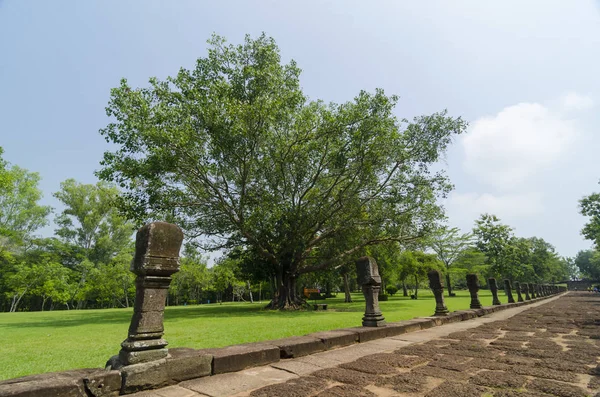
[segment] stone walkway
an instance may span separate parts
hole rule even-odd
[[[183,382],[178,385],[158,390],[134,394],[135,397],[249,396],[256,397],[426,396],[445,397],[491,396],[498,397],[569,397],[600,396],[600,371],[595,372],[600,354],[600,296],[594,293],[572,293],[526,306],[510,309],[475,319],[351,346],[290,360],[283,360],[272,365]]]

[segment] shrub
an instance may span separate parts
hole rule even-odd
[[[388,286],[386,289],[387,294],[391,295],[393,296],[398,290],[398,288],[394,286]]]

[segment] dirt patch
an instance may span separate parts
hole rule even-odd
[[[426,366],[422,366],[412,370],[411,373],[434,377],[449,380],[467,380],[470,376],[467,372],[458,372],[456,371],[438,367]]]
[[[412,372],[410,373],[399,374],[391,377],[380,378],[376,383],[376,386],[390,388],[398,392],[407,393],[414,393],[421,392],[425,389],[427,382],[426,378],[424,376],[420,376]]]
[[[571,372],[563,371],[559,371],[546,368],[535,367],[520,365],[511,366],[509,371],[517,374],[522,375],[531,376],[539,378],[551,379],[566,382],[570,382],[575,383],[578,379],[577,375]]]
[[[580,387],[559,382],[543,379],[534,379],[527,385],[527,389],[535,390],[554,395],[560,397],[584,397],[588,395],[586,391]]]
[[[340,385],[324,390],[315,397],[376,397],[376,395],[372,392],[360,387],[352,385]],[[278,397],[285,396],[286,395],[281,395]]]
[[[343,368],[357,371],[369,374],[377,375],[394,374],[398,372],[396,368],[392,366],[382,362],[371,359],[361,358],[352,362],[339,365],[340,368]]]
[[[469,384],[447,381],[425,394],[425,397],[478,397],[482,395],[487,392],[486,388]]]
[[[379,353],[370,355],[364,357],[364,359],[371,360],[386,364],[393,367],[406,368],[411,368],[415,366],[427,363],[430,359],[424,357],[412,356],[408,356],[399,354],[391,353]]]
[[[478,385],[499,388],[520,388],[527,382],[527,378],[523,376],[501,371],[489,371],[485,370],[478,373],[470,379],[470,382]]]
[[[307,377],[297,378],[284,383],[270,385],[253,391],[250,394],[251,397],[278,397],[282,396],[295,397],[306,397],[313,396],[316,392],[325,388],[328,386],[328,382],[324,379],[309,376]]]
[[[377,382],[378,377],[373,375],[348,369],[342,368],[329,368],[314,372],[312,375],[317,377],[322,378],[333,380],[341,383],[345,383],[360,386],[364,386]]]

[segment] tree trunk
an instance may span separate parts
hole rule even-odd
[[[414,279],[415,277],[415,294],[414,292],[415,299],[418,299],[418,278],[415,274]]]
[[[446,275],[446,284],[448,292],[448,296],[452,296],[452,292],[451,281],[450,275],[448,272]]]
[[[405,280],[403,278],[402,282],[403,294],[404,297],[408,297],[408,289],[407,289]]]
[[[272,309],[289,310],[296,310],[302,307],[306,302],[297,294],[296,287],[296,276],[289,273],[281,274],[281,273],[276,276],[276,290],[272,300],[267,307]]]
[[[345,295],[345,302],[348,303],[352,303],[352,299],[351,297],[349,285],[348,274],[344,272],[343,276]]]
[[[249,298],[251,303],[254,303],[253,298],[252,292],[251,290],[251,286],[249,281],[247,281],[247,285],[249,293]]]

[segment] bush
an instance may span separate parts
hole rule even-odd
[[[379,301],[388,301],[388,295],[386,294],[382,294],[378,296]]]
[[[398,290],[398,288],[394,286],[388,286],[386,289],[386,291],[388,294],[393,296]]]

